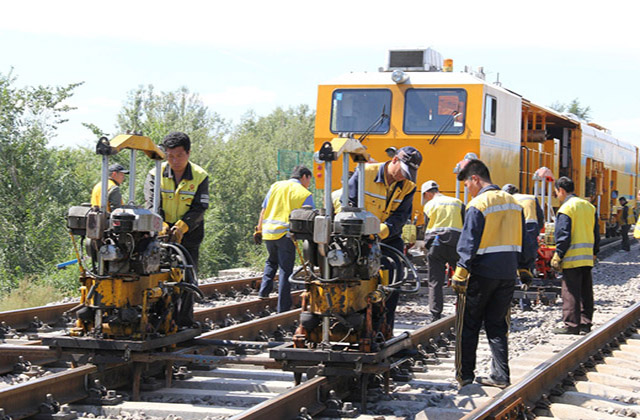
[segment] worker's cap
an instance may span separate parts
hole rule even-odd
[[[627,201],[627,199],[623,196],[622,195],[619,199],[619,202],[623,203],[622,202],[626,203]]]
[[[439,185],[434,180],[430,180],[422,184],[421,191],[422,195],[423,194],[427,191],[428,191],[432,189],[439,189]]]
[[[417,171],[422,161],[422,156],[420,152],[415,148],[410,146],[406,146],[398,150],[396,155],[400,161],[401,165],[402,171],[405,177],[415,183],[417,178]]]
[[[126,174],[130,173],[129,172],[124,166],[118,163],[117,163],[110,165],[109,168],[108,167],[109,173],[116,172],[120,172]]]
[[[502,191],[506,192],[512,195],[518,193],[519,190],[518,189],[515,185],[511,184],[507,183],[509,184],[505,184],[502,188]]]

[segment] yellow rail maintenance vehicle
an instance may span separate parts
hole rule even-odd
[[[139,135],[120,135],[109,141],[103,137],[97,144],[96,153],[102,157],[101,190],[101,205],[92,207],[87,204],[70,208],[67,221],[79,261],[80,273],[80,304],[69,311],[76,316],[75,326],[64,336],[55,335],[44,339],[44,344],[61,348],[142,351],[174,344],[197,336],[200,332],[198,328],[178,329],[176,318],[184,293],[202,294],[195,284],[186,280],[186,276],[195,276],[190,255],[182,245],[170,242],[166,236],[159,236],[163,225],[162,217],[158,214],[160,200],[159,189],[155,189],[154,205],[152,211],[134,204],[136,167],[136,152],[142,152],[155,162],[156,179],[160,179],[160,165],[165,156],[163,151],[154,144],[150,138]],[[129,203],[107,212],[108,173],[109,157],[126,149],[130,150]],[[83,263],[84,259],[80,254],[84,247],[88,268]],[[80,238],[80,247],[76,246],[75,236]]]

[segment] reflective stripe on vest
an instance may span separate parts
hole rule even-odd
[[[595,219],[595,207],[586,200],[574,196],[571,197],[562,204],[558,212],[567,215],[571,220],[571,243],[562,261],[562,268],[573,268],[587,266],[593,266],[594,227]]]
[[[97,207],[101,207],[101,190],[102,182],[98,182],[94,187],[92,191],[91,200],[91,206]],[[113,187],[117,186],[116,182],[109,178],[108,181],[108,191],[110,191]],[[107,199],[107,204],[106,208],[108,212],[111,212],[111,207],[109,202]]]
[[[197,165],[189,162],[193,179],[182,179],[176,188],[174,178],[162,176],[160,186],[159,184],[162,204],[162,209],[164,213],[164,221],[170,224],[176,223],[179,220],[187,213],[201,183],[207,178],[208,174],[204,169]],[[163,162],[160,173],[164,174],[167,169],[168,162]],[[150,171],[155,176],[155,168]]]
[[[393,183],[387,187],[386,182],[374,182],[380,169],[385,163],[380,163],[376,164],[366,164],[364,173],[365,179],[365,209],[375,215],[383,223],[400,205],[406,196],[415,190],[415,184],[409,180],[402,180],[402,186],[396,187],[397,183]],[[387,196],[392,193],[391,197]]]
[[[271,186],[267,203],[264,213],[262,224],[262,231],[263,239],[268,240],[277,240],[284,236],[289,230],[289,217],[292,210],[302,207],[303,203],[312,193],[297,181],[290,179],[291,180],[279,181]]]
[[[525,223],[538,223],[536,203],[536,197],[532,195],[522,194],[513,194],[513,196],[516,200],[522,207],[524,212]]]
[[[522,246],[522,207],[518,204],[513,196],[501,190],[489,190],[477,196],[467,204],[467,208],[473,207],[483,213],[485,220],[484,227],[479,247],[476,254],[478,255],[503,252],[521,252]]]
[[[429,218],[429,222],[425,233],[437,232],[456,231],[461,232],[463,225],[461,210],[463,209],[463,204],[461,200],[440,194],[438,194],[431,200],[425,204],[424,209],[425,216]]]

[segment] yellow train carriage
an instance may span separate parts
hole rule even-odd
[[[445,194],[466,199],[462,186],[456,183],[453,171],[456,163],[472,152],[489,165],[493,182],[499,185],[514,183],[524,193],[534,193],[533,173],[543,165],[551,170],[555,179],[561,176],[570,176],[576,184],[576,193],[599,205],[603,234],[606,220],[616,211],[617,196],[626,196],[632,204],[637,190],[638,149],[613,138],[597,125],[584,123],[574,116],[561,114],[543,106],[537,105],[498,84],[486,82],[483,72],[452,72],[452,64],[443,67],[443,60],[433,50],[390,50],[388,66],[377,73],[353,72],[319,86],[315,130],[315,149],[340,134],[352,133],[357,137],[367,134],[364,143],[376,162],[388,160],[386,149],[392,146],[398,148],[410,145],[421,151],[423,163],[418,173],[417,186],[429,179],[435,179]],[[414,199],[414,215],[423,220],[419,192]],[[336,162],[337,169],[333,171],[333,185],[340,185],[341,162]],[[323,185],[323,168],[319,164],[316,168],[317,185]],[[555,198],[550,205],[557,208],[559,204]]]

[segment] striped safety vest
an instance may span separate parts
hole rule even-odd
[[[162,176],[160,187],[162,205],[162,209],[164,213],[164,221],[170,224],[174,224],[186,214],[195,196],[199,186],[208,176],[207,172],[199,166],[193,163],[189,162],[191,167],[192,179],[187,179],[183,178],[176,187],[174,177],[168,177]],[[168,162],[164,162],[161,169],[163,175],[167,169]],[[155,174],[155,169],[151,169],[151,173]]]
[[[594,265],[593,258],[595,213],[596,209],[592,204],[585,200],[573,195],[562,204],[558,212],[567,215],[571,220],[571,241],[570,246],[562,260],[562,269],[582,267],[587,266],[591,267]]]
[[[488,190],[472,199],[467,205],[467,209],[475,208],[483,214],[485,221],[484,228],[479,247],[476,254],[479,255],[503,252],[521,252],[522,246],[522,207],[517,202],[513,196],[501,190]]]
[[[303,203],[312,193],[294,178],[289,180],[279,181],[272,185],[269,192],[269,197],[264,212],[262,223],[262,231],[263,239],[268,240],[277,240],[283,237],[289,230],[289,217],[292,210],[302,207]]]
[[[522,207],[524,213],[525,223],[538,223],[536,203],[536,198],[534,195],[522,194],[513,194],[513,196],[516,200]]]
[[[91,198],[91,207],[101,207],[101,189],[102,183],[98,182],[94,187],[92,191]],[[118,185],[115,181],[110,178],[108,180],[108,192],[114,187]],[[107,199],[107,207],[106,205],[107,212],[111,212],[111,205]]]
[[[365,164],[365,209],[375,215],[382,223],[398,208],[406,196],[416,189],[416,184],[409,180],[403,180],[401,185],[396,182],[388,186],[384,183],[374,182],[381,168],[385,163],[378,163],[376,164]]]
[[[462,232],[463,223],[461,211],[464,205],[461,200],[438,193],[436,196],[424,205],[424,214],[430,220],[426,229],[426,233],[454,231]]]

